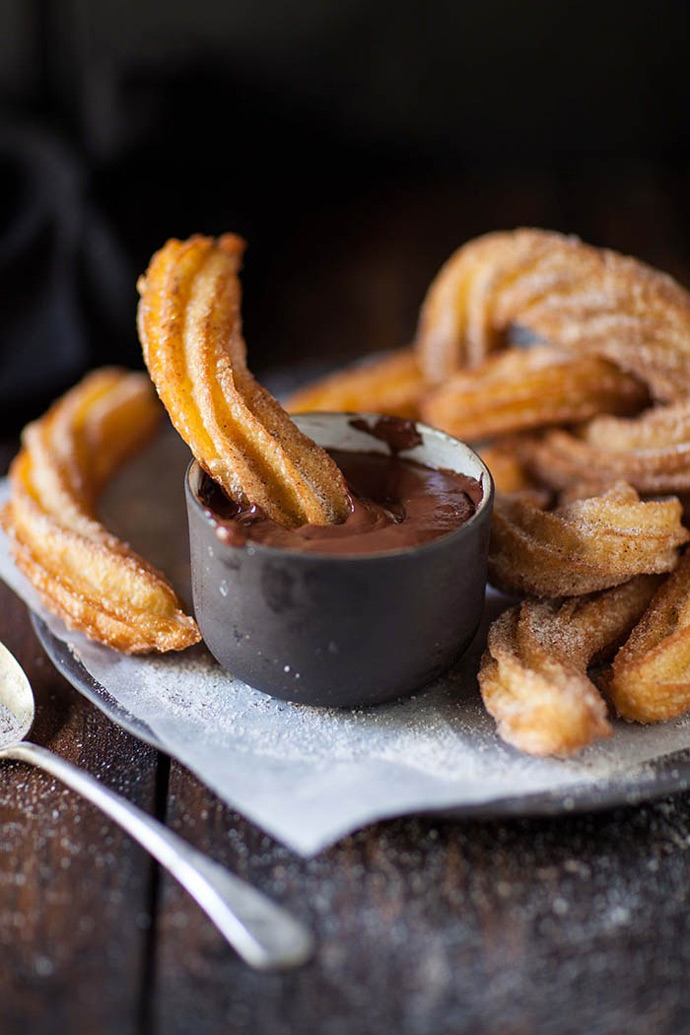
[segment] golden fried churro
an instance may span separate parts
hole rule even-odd
[[[690,534],[681,524],[682,508],[677,498],[643,502],[630,486],[620,482],[600,496],[575,500],[552,511],[544,511],[530,494],[496,497],[489,557],[490,580],[507,591],[552,597],[583,595],[618,585],[639,574],[669,572],[677,565],[677,549],[690,538]]]
[[[599,417],[575,432],[558,429],[550,430],[540,436],[525,436],[515,440],[514,447],[519,458],[529,472],[541,482],[558,489],[569,487],[575,481],[596,478],[601,481],[626,480],[642,493],[667,493],[686,492],[690,490],[690,402],[683,401],[672,405],[651,409],[634,419]]]
[[[616,656],[605,684],[617,711],[625,718],[647,723],[663,721],[677,716],[690,709],[690,552],[686,552],[674,572],[657,590],[642,618]]]
[[[565,489],[558,492],[556,499],[557,506],[562,507],[579,500],[589,499],[605,495],[610,489],[617,485],[628,487],[628,483],[621,481],[613,484],[609,481],[601,481],[593,477],[585,481],[574,482]],[[552,493],[542,487],[541,491],[550,497]]]
[[[602,413],[628,414],[638,412],[648,399],[646,389],[633,377],[607,361],[595,356],[573,356],[553,347],[541,345],[527,349],[513,348],[489,358],[473,369],[460,371],[422,400],[421,411],[425,421],[460,438],[474,440],[501,434],[562,423],[582,421]]]
[[[505,343],[507,330],[517,325],[536,337],[577,355],[587,353],[606,358],[639,377],[659,400],[674,401],[690,393],[690,295],[671,278],[637,260],[585,244],[576,238],[532,228],[490,234],[469,242],[450,257],[433,282],[423,304],[417,338],[421,366],[429,382],[438,383],[460,368],[476,366],[491,352]]]
[[[342,412],[368,412],[413,419],[419,417],[419,400],[425,386],[415,352],[411,349],[402,349],[397,351],[370,357],[313,383],[293,394],[286,402],[286,408],[291,412],[329,411]]]
[[[492,624],[479,673],[479,683],[485,706],[497,723],[499,735],[513,746],[534,755],[568,755],[576,752],[594,740],[611,734],[604,701],[587,675],[588,666],[595,658],[612,649],[628,633],[645,609],[659,581],[656,576],[640,576],[620,586],[592,596],[563,601],[542,601],[528,600],[504,613]]]
[[[549,242],[526,236],[530,231],[491,233],[469,241],[450,256],[438,272],[428,289],[421,308],[416,340],[422,369],[428,382],[432,384],[440,383],[458,370],[476,367],[492,352],[506,343],[505,328],[496,324],[493,313],[496,288],[501,282],[506,270],[519,269],[530,259],[534,250],[547,251]]]
[[[498,487],[489,560],[490,580],[507,591],[561,599],[527,600],[492,626],[480,676],[483,696],[507,741],[534,753],[568,753],[609,732],[604,703],[586,674],[589,660],[627,635],[660,585],[649,609],[618,655],[608,681],[612,697],[622,716],[647,722],[670,717],[690,707],[690,552],[679,562],[679,550],[690,538],[676,493],[690,494],[690,294],[666,275],[636,260],[555,232],[523,229],[489,234],[467,243],[449,258],[429,288],[422,307],[415,344],[418,367],[408,351],[331,377],[291,399],[293,407],[376,410],[387,413],[418,416],[457,437],[477,441]],[[671,495],[675,498],[642,499],[639,495]]]
[[[96,496],[121,463],[150,437],[161,413],[147,376],[114,369],[96,370],[51,407],[44,416],[24,429],[22,448],[10,467],[11,500],[3,515],[3,524],[10,537],[12,553],[19,569],[27,576],[48,608],[70,628],[126,653],[183,649],[201,639],[194,620],[185,614],[173,589],[155,569],[104,528],[95,515]]]
[[[204,469],[234,500],[259,506],[272,519],[291,528],[305,523],[326,524],[344,521],[352,506],[342,474],[326,452],[301,433],[278,403],[253,377],[246,366],[246,348],[241,334],[239,270],[244,241],[228,233],[217,240],[196,235],[185,242],[170,240],[153,258],[145,276],[140,279],[139,332],[148,369],[174,425]]]

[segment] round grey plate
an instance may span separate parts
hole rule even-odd
[[[74,686],[76,690],[102,711],[115,723],[135,736],[161,751],[166,751],[149,726],[120,705],[102,685],[98,683],[80,660],[76,659],[66,643],[53,635],[43,620],[35,613],[30,610],[32,625],[41,644],[58,671]]]
[[[653,764],[647,763],[642,771],[627,773],[603,783],[551,793],[524,795],[473,805],[469,804],[452,810],[444,809],[433,814],[454,817],[470,816],[488,818],[553,816],[595,811],[655,800],[690,788],[690,749],[666,756]],[[139,739],[164,752],[164,748],[149,726],[124,709],[93,677],[81,661],[77,660],[63,641],[54,636],[40,617],[32,613],[32,622],[39,640],[58,671],[83,695],[117,724]]]

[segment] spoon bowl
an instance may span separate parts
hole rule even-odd
[[[0,642],[0,750],[22,741],[27,737],[33,725],[35,714],[35,704],[32,689],[24,671],[7,648]]]

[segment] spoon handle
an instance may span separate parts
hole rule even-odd
[[[313,953],[313,939],[308,930],[288,913],[257,890],[195,849],[155,819],[102,785],[97,779],[58,756],[32,743],[24,742],[0,751],[0,759],[14,759],[32,764],[46,771],[94,804],[151,854],[189,893],[243,959],[256,969],[269,970],[297,966],[307,961]]]

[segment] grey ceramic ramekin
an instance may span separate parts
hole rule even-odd
[[[197,496],[202,471],[194,461],[187,470],[186,487],[195,614],[206,644],[221,665],[253,687],[279,698],[310,705],[351,707],[384,702],[415,691],[451,666],[472,640],[483,612],[493,487],[488,469],[468,446],[439,431],[418,423],[422,444],[401,454],[429,465],[463,472],[482,482],[483,498],[472,518],[455,531],[421,546],[358,556],[334,556],[294,551],[250,543],[237,547],[219,540],[215,524]],[[355,415],[371,424],[377,419],[367,414],[318,413],[294,417],[299,428],[323,447],[385,453],[388,446],[350,425]]]

